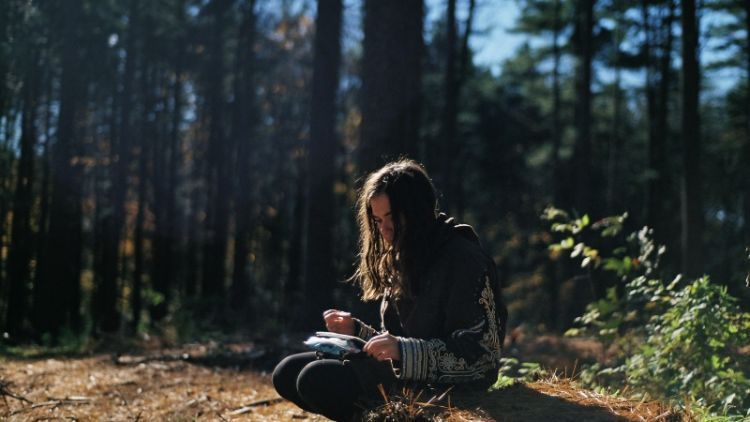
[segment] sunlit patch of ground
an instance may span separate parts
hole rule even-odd
[[[288,402],[281,401],[271,385],[270,376],[264,372],[207,366],[182,359],[170,359],[175,353],[169,353],[166,360],[158,357],[98,355],[81,358],[12,359],[0,357],[0,378],[4,383],[6,394],[0,401],[0,419],[29,421],[43,419],[136,421],[163,420],[183,421],[194,420],[261,420],[265,421],[318,420],[323,419],[302,412]]]
[[[280,399],[273,389],[269,374],[260,368],[266,368],[281,357],[282,352],[259,349],[251,344],[215,344],[194,344],[172,349],[148,349],[132,354],[98,354],[76,357],[61,355],[50,357],[0,357],[0,420],[23,421],[48,420],[177,421],[212,420],[288,421],[295,420],[321,421],[326,419],[302,411],[290,403]],[[468,393],[452,392],[426,413],[439,416],[436,420],[459,421],[623,421],[685,420],[683,416],[672,413],[669,408],[654,402],[640,402],[598,394],[578,388],[570,379],[550,377],[543,380],[514,386],[493,393],[480,392]],[[420,402],[428,401],[428,397],[421,397]]]
[[[527,384],[519,384],[506,389],[488,394],[476,394],[453,397],[460,409],[480,409],[479,413],[462,410],[455,412],[454,418],[449,420],[486,420],[509,421],[571,421],[676,421],[689,420],[689,418],[658,402],[642,402],[592,392],[578,387],[569,379],[552,377]]]

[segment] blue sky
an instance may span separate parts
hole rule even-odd
[[[512,55],[518,46],[522,44],[526,37],[522,35],[510,33],[508,29],[512,28],[519,15],[519,10],[516,0],[477,0],[475,12],[474,29],[475,34],[470,40],[470,45],[475,52],[474,58],[475,64],[491,69],[493,74],[498,75],[500,71],[500,66],[503,61]],[[426,0],[426,19],[428,23],[440,19],[446,12],[447,0]],[[457,1],[457,19],[465,22],[468,6],[467,1]]]
[[[474,60],[477,65],[490,69],[495,76],[499,75],[503,61],[512,56],[518,47],[529,39],[526,35],[509,32],[520,14],[517,0],[476,0],[476,6],[473,34],[469,42],[474,51]],[[718,23],[722,18],[719,14],[705,12],[701,21],[702,33],[701,63],[704,72],[704,84],[702,95],[710,96],[715,95],[722,96],[741,76],[740,70],[730,69],[708,72],[704,66],[728,54],[736,54],[736,52],[727,52],[717,49],[715,40],[705,38],[709,26]],[[345,0],[345,16],[344,39],[351,46],[361,42],[361,0]],[[425,0],[426,11],[425,22],[425,35],[430,33],[430,25],[443,17],[446,12],[447,0]],[[643,82],[643,72],[632,72],[623,75],[625,84],[632,86],[641,86]],[[468,7],[468,0],[457,0],[457,19],[461,22],[465,21]],[[611,80],[613,75],[605,69],[597,69],[597,77],[604,82]],[[679,51],[675,51],[675,65],[679,67]],[[537,44],[532,40],[532,46]]]

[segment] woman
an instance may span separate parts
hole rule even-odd
[[[357,217],[360,233],[359,263],[352,280],[360,285],[364,301],[381,300],[381,329],[377,330],[342,310],[327,310],[322,314],[327,328],[331,332],[358,336],[367,341],[363,349],[367,358],[329,359],[312,352],[291,355],[279,363],[273,373],[273,383],[279,394],[306,410],[337,420],[351,420],[366,399],[376,398],[379,384],[386,388],[407,384],[468,384],[485,388],[494,381],[503,343],[507,313],[500,299],[499,285],[493,260],[481,249],[476,233],[470,226],[457,224],[443,214],[438,214],[435,190],[425,170],[413,160],[400,160],[386,165],[368,176],[358,196]]]

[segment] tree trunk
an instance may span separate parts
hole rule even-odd
[[[252,169],[257,168],[252,161],[253,145],[253,130],[257,120],[257,109],[254,92],[255,57],[253,47],[255,43],[256,29],[255,0],[251,0],[243,11],[243,18],[239,33],[236,55],[235,100],[233,111],[232,134],[233,142],[237,147],[237,156],[234,173],[237,181],[234,193],[235,218],[234,249],[232,281],[230,289],[231,305],[236,311],[246,307],[249,302],[251,288],[248,267],[249,242],[254,219],[253,212],[253,184]],[[249,316],[251,312],[246,312],[245,317]]]
[[[613,91],[612,96],[613,110],[607,169],[606,215],[612,215],[622,211],[622,205],[619,199],[622,196],[618,190],[622,187],[619,173],[622,144],[621,130],[622,122],[622,94],[621,77],[622,71],[620,53],[620,45],[622,41],[623,21],[623,17],[619,15],[615,18],[614,39],[615,61],[614,65],[615,79],[613,83]]]
[[[122,90],[120,98],[120,117],[118,134],[112,141],[111,147],[113,174],[109,196],[109,210],[103,217],[102,228],[104,237],[100,272],[102,281],[96,288],[94,299],[94,326],[97,331],[114,332],[119,328],[119,315],[117,309],[117,302],[119,291],[120,248],[125,222],[125,210],[128,187],[128,176],[131,159],[132,137],[132,125],[131,116],[133,89],[135,74],[136,36],[139,32],[140,10],[139,0],[130,0],[127,38]]]
[[[645,70],[646,74],[644,92],[645,90],[648,121],[648,160],[649,178],[647,187],[646,208],[647,225],[655,229],[660,222],[660,210],[663,200],[662,193],[659,189],[659,181],[663,167],[659,167],[659,146],[662,140],[658,139],[656,130],[657,118],[656,96],[654,78],[654,63],[652,49],[654,37],[654,30],[651,24],[650,1],[643,0],[641,5],[643,20],[644,43],[642,48],[645,56]]]
[[[300,288],[303,284],[303,280],[308,280],[308,284],[312,282],[305,274],[307,270],[309,255],[305,253],[306,249],[304,243],[309,241],[305,235],[305,215],[309,201],[306,194],[307,182],[308,178],[304,166],[300,165],[300,173],[297,178],[297,185],[292,213],[291,242],[289,253],[289,275],[281,293],[281,309],[294,309],[296,304],[303,298],[300,293],[304,293]],[[305,313],[282,314],[282,322],[294,324],[298,328],[309,329],[309,323],[303,325],[302,317]],[[331,268],[332,273],[335,273],[335,269]],[[333,261],[333,253],[330,257]],[[327,288],[331,288],[331,284]]]
[[[8,82],[9,66],[11,62],[8,49],[4,48],[0,50],[0,116],[6,116],[10,106],[10,97],[8,87],[10,86]],[[12,32],[12,25],[14,21],[11,9],[15,2],[7,1],[0,2],[0,32],[0,45],[7,46],[9,34]]]
[[[76,125],[80,106],[84,101],[85,88],[81,75],[80,44],[77,31],[83,10],[80,0],[69,2],[63,10],[65,14],[61,36],[62,40],[62,78],[60,84],[60,106],[56,144],[53,153],[53,172],[47,262],[40,277],[38,302],[34,303],[38,333],[49,333],[56,339],[63,325],[68,324],[75,330],[80,330],[80,304],[81,292],[80,279],[82,259],[82,173],[80,165],[72,160],[79,153],[77,143],[78,138]]]
[[[577,19],[578,43],[577,49],[578,55],[577,84],[578,101],[575,115],[576,119],[575,186],[575,206],[579,212],[595,212],[592,208],[593,184],[592,142],[591,135],[591,111],[592,95],[591,91],[592,71],[593,45],[594,8],[595,0],[584,0],[578,3],[581,8]]]
[[[682,209],[682,245],[683,271],[687,277],[697,277],[703,270],[702,243],[704,221],[701,194],[700,137],[699,88],[698,29],[695,0],[683,0],[681,4],[682,14],[682,60],[683,64],[682,115],[683,164]]]
[[[674,19],[674,1],[668,1],[668,11],[661,28],[666,32],[662,46],[659,67],[658,101],[656,109],[654,136],[650,145],[650,164],[656,178],[651,181],[650,199],[649,208],[652,212],[649,216],[649,223],[654,229],[654,238],[660,243],[666,243],[670,237],[669,218],[665,210],[671,198],[669,194],[670,178],[667,162],[667,143],[669,135],[668,117],[669,95],[671,80],[671,56],[673,40],[672,24]]]
[[[423,16],[423,0],[416,0],[405,2],[398,0],[364,0],[364,29],[361,102],[362,118],[358,159],[360,172],[369,172],[383,164],[385,160],[390,160],[404,154],[415,157],[419,133],[420,99]]]
[[[146,208],[146,184],[148,176],[148,168],[147,161],[151,144],[150,140],[156,139],[156,134],[148,117],[143,115],[144,129],[140,144],[140,154],[138,158],[138,207],[135,220],[134,252],[135,266],[133,270],[133,289],[131,301],[133,316],[130,327],[133,333],[137,332],[141,319],[141,311],[143,307],[142,293],[143,289],[143,275],[145,271],[143,248],[144,234],[144,215]],[[144,115],[153,111],[154,100],[150,99],[152,96],[147,89],[143,91],[147,96],[144,105]],[[167,308],[167,298],[163,298],[160,304]],[[143,85],[150,86],[149,81]]]
[[[554,0],[553,41],[553,69],[552,82],[553,100],[552,133],[553,150],[552,153],[552,170],[551,174],[553,178],[551,185],[553,193],[554,203],[557,206],[563,206],[562,177],[562,172],[560,160],[561,136],[562,127],[561,122],[561,100],[560,77],[561,48],[559,39],[561,35],[561,0]]]
[[[15,121],[11,115],[10,86],[9,80],[11,59],[9,48],[0,48],[0,115],[6,118],[8,122]],[[9,154],[4,153],[9,150],[11,136],[7,131],[15,125],[5,123],[4,127],[6,133],[0,134],[3,141],[0,145],[0,188],[4,193],[10,191],[8,184],[10,178],[12,165],[8,162]],[[4,0],[0,5],[0,46],[6,47],[13,31],[13,24],[17,21],[13,13],[14,2]],[[2,319],[7,313],[7,305],[4,301],[7,288],[6,284],[7,274],[3,269],[8,263],[0,253],[0,326],[4,326],[6,322]],[[0,195],[0,248],[5,248],[7,214],[9,206],[7,195]]]
[[[138,182],[137,199],[138,206],[136,217],[134,239],[134,258],[133,287],[131,295],[131,308],[132,312],[131,327],[132,332],[137,332],[143,306],[142,292],[143,288],[143,277],[146,271],[144,250],[145,230],[145,212],[148,199],[148,188],[149,182],[157,193],[154,197],[152,210],[156,218],[156,224],[152,247],[155,265],[155,270],[150,278],[155,291],[162,295],[161,300],[154,306],[162,312],[155,314],[151,308],[152,323],[158,322],[166,313],[170,299],[169,292],[159,288],[164,284],[164,272],[170,268],[163,255],[166,241],[161,232],[165,219],[163,203],[171,194],[163,187],[169,180],[164,174],[169,164],[157,161],[163,158],[164,142],[153,142],[159,139],[157,124],[160,113],[157,103],[158,82],[160,78],[154,61],[155,52],[147,49],[156,42],[153,35],[155,28],[152,18],[147,14],[143,22],[144,48],[140,65],[140,93],[143,103],[142,114],[140,120],[141,134],[137,143],[139,152],[137,178]]]
[[[152,241],[152,270],[151,285],[155,292],[159,294],[160,300],[150,305],[149,312],[152,324],[156,324],[166,317],[172,298],[172,290],[173,280],[176,269],[173,261],[174,245],[180,243],[174,229],[177,219],[174,214],[175,204],[175,161],[180,118],[176,115],[180,110],[180,94],[181,84],[183,45],[178,42],[174,62],[176,79],[172,85],[171,95],[174,106],[169,124],[160,119],[160,127],[171,126],[162,130],[156,127],[157,123],[148,120],[147,115],[152,114],[164,116],[158,109],[167,110],[168,102],[166,95],[158,99],[163,107],[158,106],[156,94],[160,89],[157,84],[166,79],[159,74],[163,71],[157,71],[158,52],[151,51],[144,60],[156,63],[151,66],[143,63],[143,73],[149,72],[151,76],[143,86],[144,110],[143,122],[144,139],[158,139],[162,136],[167,137],[164,142],[154,143],[145,142],[141,144],[141,154],[146,157],[151,157],[151,166],[145,158],[141,160],[139,197],[146,199],[147,195],[145,188],[150,183],[154,192],[151,208],[155,217]],[[184,3],[179,1],[175,13],[177,21],[184,25]],[[147,36],[147,45],[151,44],[153,23],[149,18]],[[143,237],[143,233],[136,233],[136,238]],[[169,92],[169,88],[164,87],[164,93]]]
[[[51,151],[53,119],[53,79],[50,75],[46,88],[45,127],[45,140],[41,159],[42,167],[42,179],[39,190],[40,200],[40,206],[36,250],[37,270],[34,274],[34,281],[32,291],[32,326],[37,328],[43,325],[44,321],[37,304],[43,303],[45,293],[41,289],[44,285],[45,269],[48,264],[48,247],[51,183]]]
[[[561,49],[559,40],[561,31],[561,0],[554,0],[553,15],[553,37],[552,48],[553,58],[552,81],[553,102],[552,119],[552,167],[550,184],[555,206],[563,206],[562,181],[562,175],[560,158],[561,136],[561,121],[560,117],[561,105],[560,82],[560,69]],[[556,332],[560,327],[560,305],[559,284],[562,278],[560,275],[562,263],[549,259],[546,265],[546,289],[548,297],[547,318],[549,328]]]
[[[183,33],[176,41],[174,63],[174,81],[172,89],[172,101],[173,105],[170,138],[170,144],[169,177],[167,203],[167,238],[171,240],[166,247],[164,255],[168,261],[157,265],[164,265],[168,267],[164,275],[164,279],[158,282],[160,285],[154,286],[157,290],[161,288],[165,293],[176,286],[184,287],[185,281],[185,273],[181,264],[187,256],[185,252],[185,245],[183,236],[184,216],[183,211],[178,211],[176,193],[179,185],[178,181],[182,160],[180,136],[180,126],[182,121],[183,105],[183,84],[182,80],[185,67],[185,51],[186,37]],[[185,26],[185,0],[179,0],[175,13],[180,27]]]
[[[446,18],[447,32],[445,50],[444,98],[440,146],[437,150],[441,152],[438,185],[445,191],[444,208],[455,215],[457,196],[458,179],[460,179],[460,175],[455,173],[458,167],[458,146],[456,138],[456,133],[458,101],[458,84],[456,74],[456,51],[457,39],[456,16],[456,0],[448,0]]]
[[[746,70],[747,74],[746,97],[747,105],[747,121],[746,125],[747,129],[744,150],[744,157],[750,157],[750,2],[744,1],[745,9],[746,52],[747,68]],[[744,231],[745,235],[745,246],[750,248],[750,166],[744,165],[744,216],[745,227]]]
[[[207,229],[203,252],[204,258],[204,265],[202,283],[202,294],[207,298],[214,300],[222,300],[224,293],[226,252],[227,248],[230,192],[231,181],[228,176],[228,159],[234,155],[228,143],[223,129],[224,125],[225,104],[223,81],[225,76],[224,55],[225,46],[224,33],[226,22],[226,17],[230,4],[228,0],[214,0],[210,5],[213,9],[214,24],[210,52],[212,58],[209,73],[209,119],[208,194],[208,199],[206,219]]]
[[[465,25],[465,30],[463,35],[460,56],[460,66],[456,82],[456,94],[457,102],[460,102],[462,89],[468,77],[468,71],[470,63],[469,51],[469,39],[472,33],[474,15],[476,3],[475,0],[469,0],[469,7]],[[457,147],[455,163],[457,167],[456,174],[461,175],[460,177],[455,177],[451,181],[455,183],[454,199],[455,207],[455,217],[462,221],[466,205],[466,190],[462,181],[464,175],[466,170],[467,160],[462,159],[461,143],[457,139],[458,135],[455,129],[454,145]],[[458,115],[458,110],[456,113],[456,120]]]
[[[142,297],[143,275],[145,271],[144,260],[144,218],[146,197],[147,169],[147,159],[148,155],[146,151],[148,147],[145,142],[142,142],[140,150],[138,178],[138,191],[137,195],[138,207],[135,226],[134,247],[134,254],[135,264],[133,276],[133,286],[131,302],[132,310],[131,331],[136,334],[140,321],[140,317],[142,309]],[[166,299],[161,301],[166,308]]]
[[[341,61],[341,29],[343,5],[341,0],[319,0],[314,49],[311,119],[311,135],[308,164],[309,171],[307,176],[308,186],[307,242],[306,277],[304,287],[306,308],[303,313],[306,319],[320,314],[330,302],[330,293],[335,285],[333,230],[336,219],[333,187],[335,174],[335,159],[338,139],[336,135],[336,98],[339,81],[339,69]]]
[[[191,182],[190,206],[188,218],[186,253],[187,257],[187,273],[185,279],[185,295],[190,298],[195,298],[198,292],[201,270],[203,266],[200,246],[203,242],[203,223],[201,215],[205,200],[201,187],[195,182],[202,179],[207,172],[206,168],[205,159],[198,162],[194,162],[192,168],[192,173],[190,174]],[[197,153],[202,155],[202,151]]]
[[[21,127],[20,152],[13,205],[13,215],[11,233],[11,241],[9,249],[7,266],[8,286],[8,303],[6,323],[7,332],[12,336],[16,337],[22,334],[23,325],[27,317],[28,311],[29,292],[27,287],[30,283],[32,250],[31,214],[33,199],[34,171],[34,150],[37,139],[37,107],[39,80],[38,53],[31,53],[30,63],[27,64],[25,81],[23,87],[23,111]]]

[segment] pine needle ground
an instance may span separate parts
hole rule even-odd
[[[121,354],[104,353],[77,357],[54,356],[0,357],[0,420],[29,421],[42,419],[135,421],[158,420],[184,421],[191,420],[220,420],[278,421],[301,420],[318,421],[326,419],[302,411],[275,395],[268,372],[246,364],[264,354],[252,344],[192,344],[183,347]],[[517,384],[499,391],[465,393],[453,391],[429,405],[429,411],[422,411],[425,420],[468,421],[629,421],[690,420],[655,402],[640,402],[580,389],[568,378],[551,376],[537,381]],[[385,411],[380,419],[389,418]],[[426,396],[417,400],[428,401]]]

